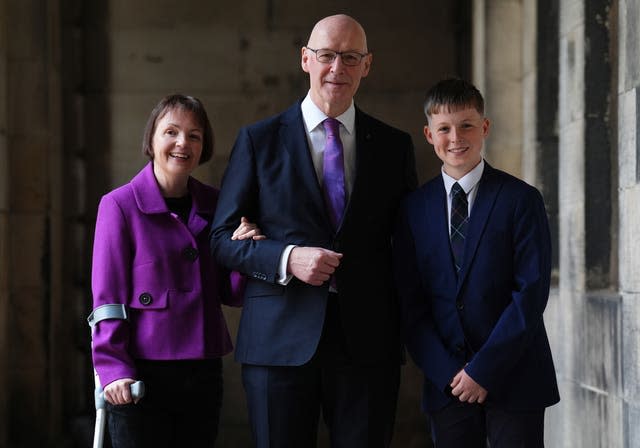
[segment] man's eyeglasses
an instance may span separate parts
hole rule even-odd
[[[361,53],[354,51],[338,52],[333,50],[327,49],[314,49],[307,47],[305,48],[315,53],[317,59],[319,63],[329,64],[333,62],[339,54],[343,64],[349,66],[356,66],[360,64],[363,58],[370,53]]]

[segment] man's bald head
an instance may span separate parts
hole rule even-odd
[[[361,46],[358,50],[364,53],[368,53],[366,35],[364,29],[359,22],[347,15],[343,14],[339,14],[326,17],[317,22],[311,32],[308,42],[308,47],[314,48],[318,48],[317,42],[322,40],[325,35],[332,35],[349,33],[355,36],[359,35],[358,40],[361,40]]]
[[[328,116],[335,117],[341,114],[349,108],[358,89],[361,79],[368,75],[372,60],[372,56],[368,51],[365,31],[357,21],[348,15],[340,14],[324,18],[315,25],[309,37],[307,46],[302,48],[302,56],[301,65],[304,71],[309,73],[310,83],[310,96],[313,102]],[[318,50],[326,54],[326,49],[333,53],[334,59],[322,58],[318,60]],[[346,53],[349,58],[346,65],[342,57]]]

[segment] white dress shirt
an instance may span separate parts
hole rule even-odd
[[[301,111],[309,147],[318,182],[322,187],[323,181],[323,166],[324,150],[326,139],[326,132],[322,123],[328,116],[316,106],[308,93],[301,105]],[[346,194],[345,203],[347,203],[353,187],[353,181],[355,170],[356,137],[355,132],[355,109],[353,101],[344,113],[334,118],[340,122],[340,137],[343,146],[344,168],[346,188]],[[289,256],[295,245],[288,245],[283,252],[280,259],[277,282],[286,286],[293,276],[287,273],[287,268]]]
[[[485,164],[483,159],[481,159],[480,163],[460,179],[457,180],[446,174],[443,167],[441,171],[447,196],[447,212],[449,232],[451,232],[451,209],[452,199],[451,190],[455,181],[459,184],[465,192],[467,196],[468,206],[468,212],[467,216],[470,216],[471,210],[477,194],[478,184],[482,176]]]

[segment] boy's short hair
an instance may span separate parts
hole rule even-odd
[[[462,79],[456,78],[448,78],[440,81],[428,90],[425,98],[424,107],[425,116],[429,119],[432,114],[438,113],[444,109],[446,112],[458,110],[462,108],[471,107],[475,108],[481,115],[484,115],[484,100],[482,95],[478,89],[471,83]]]

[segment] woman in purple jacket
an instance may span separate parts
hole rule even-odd
[[[213,134],[205,109],[197,98],[180,95],[171,95],[161,100],[149,117],[143,138],[143,152],[151,160],[129,183],[105,195],[100,201],[96,225],[93,258],[92,283],[94,309],[106,304],[124,304],[128,312],[128,320],[114,319],[102,320],[95,326],[93,334],[93,362],[103,388],[109,414],[109,430],[114,448],[129,447],[205,447],[214,445],[222,400],[222,357],[233,349],[220,304],[241,306],[244,283],[241,277],[217,266],[210,253],[208,234],[219,191],[190,177],[194,169],[211,158],[213,151]],[[132,402],[129,386],[136,380],[144,381],[147,395],[137,403]],[[238,230],[241,238],[260,238],[258,228],[244,220]]]

